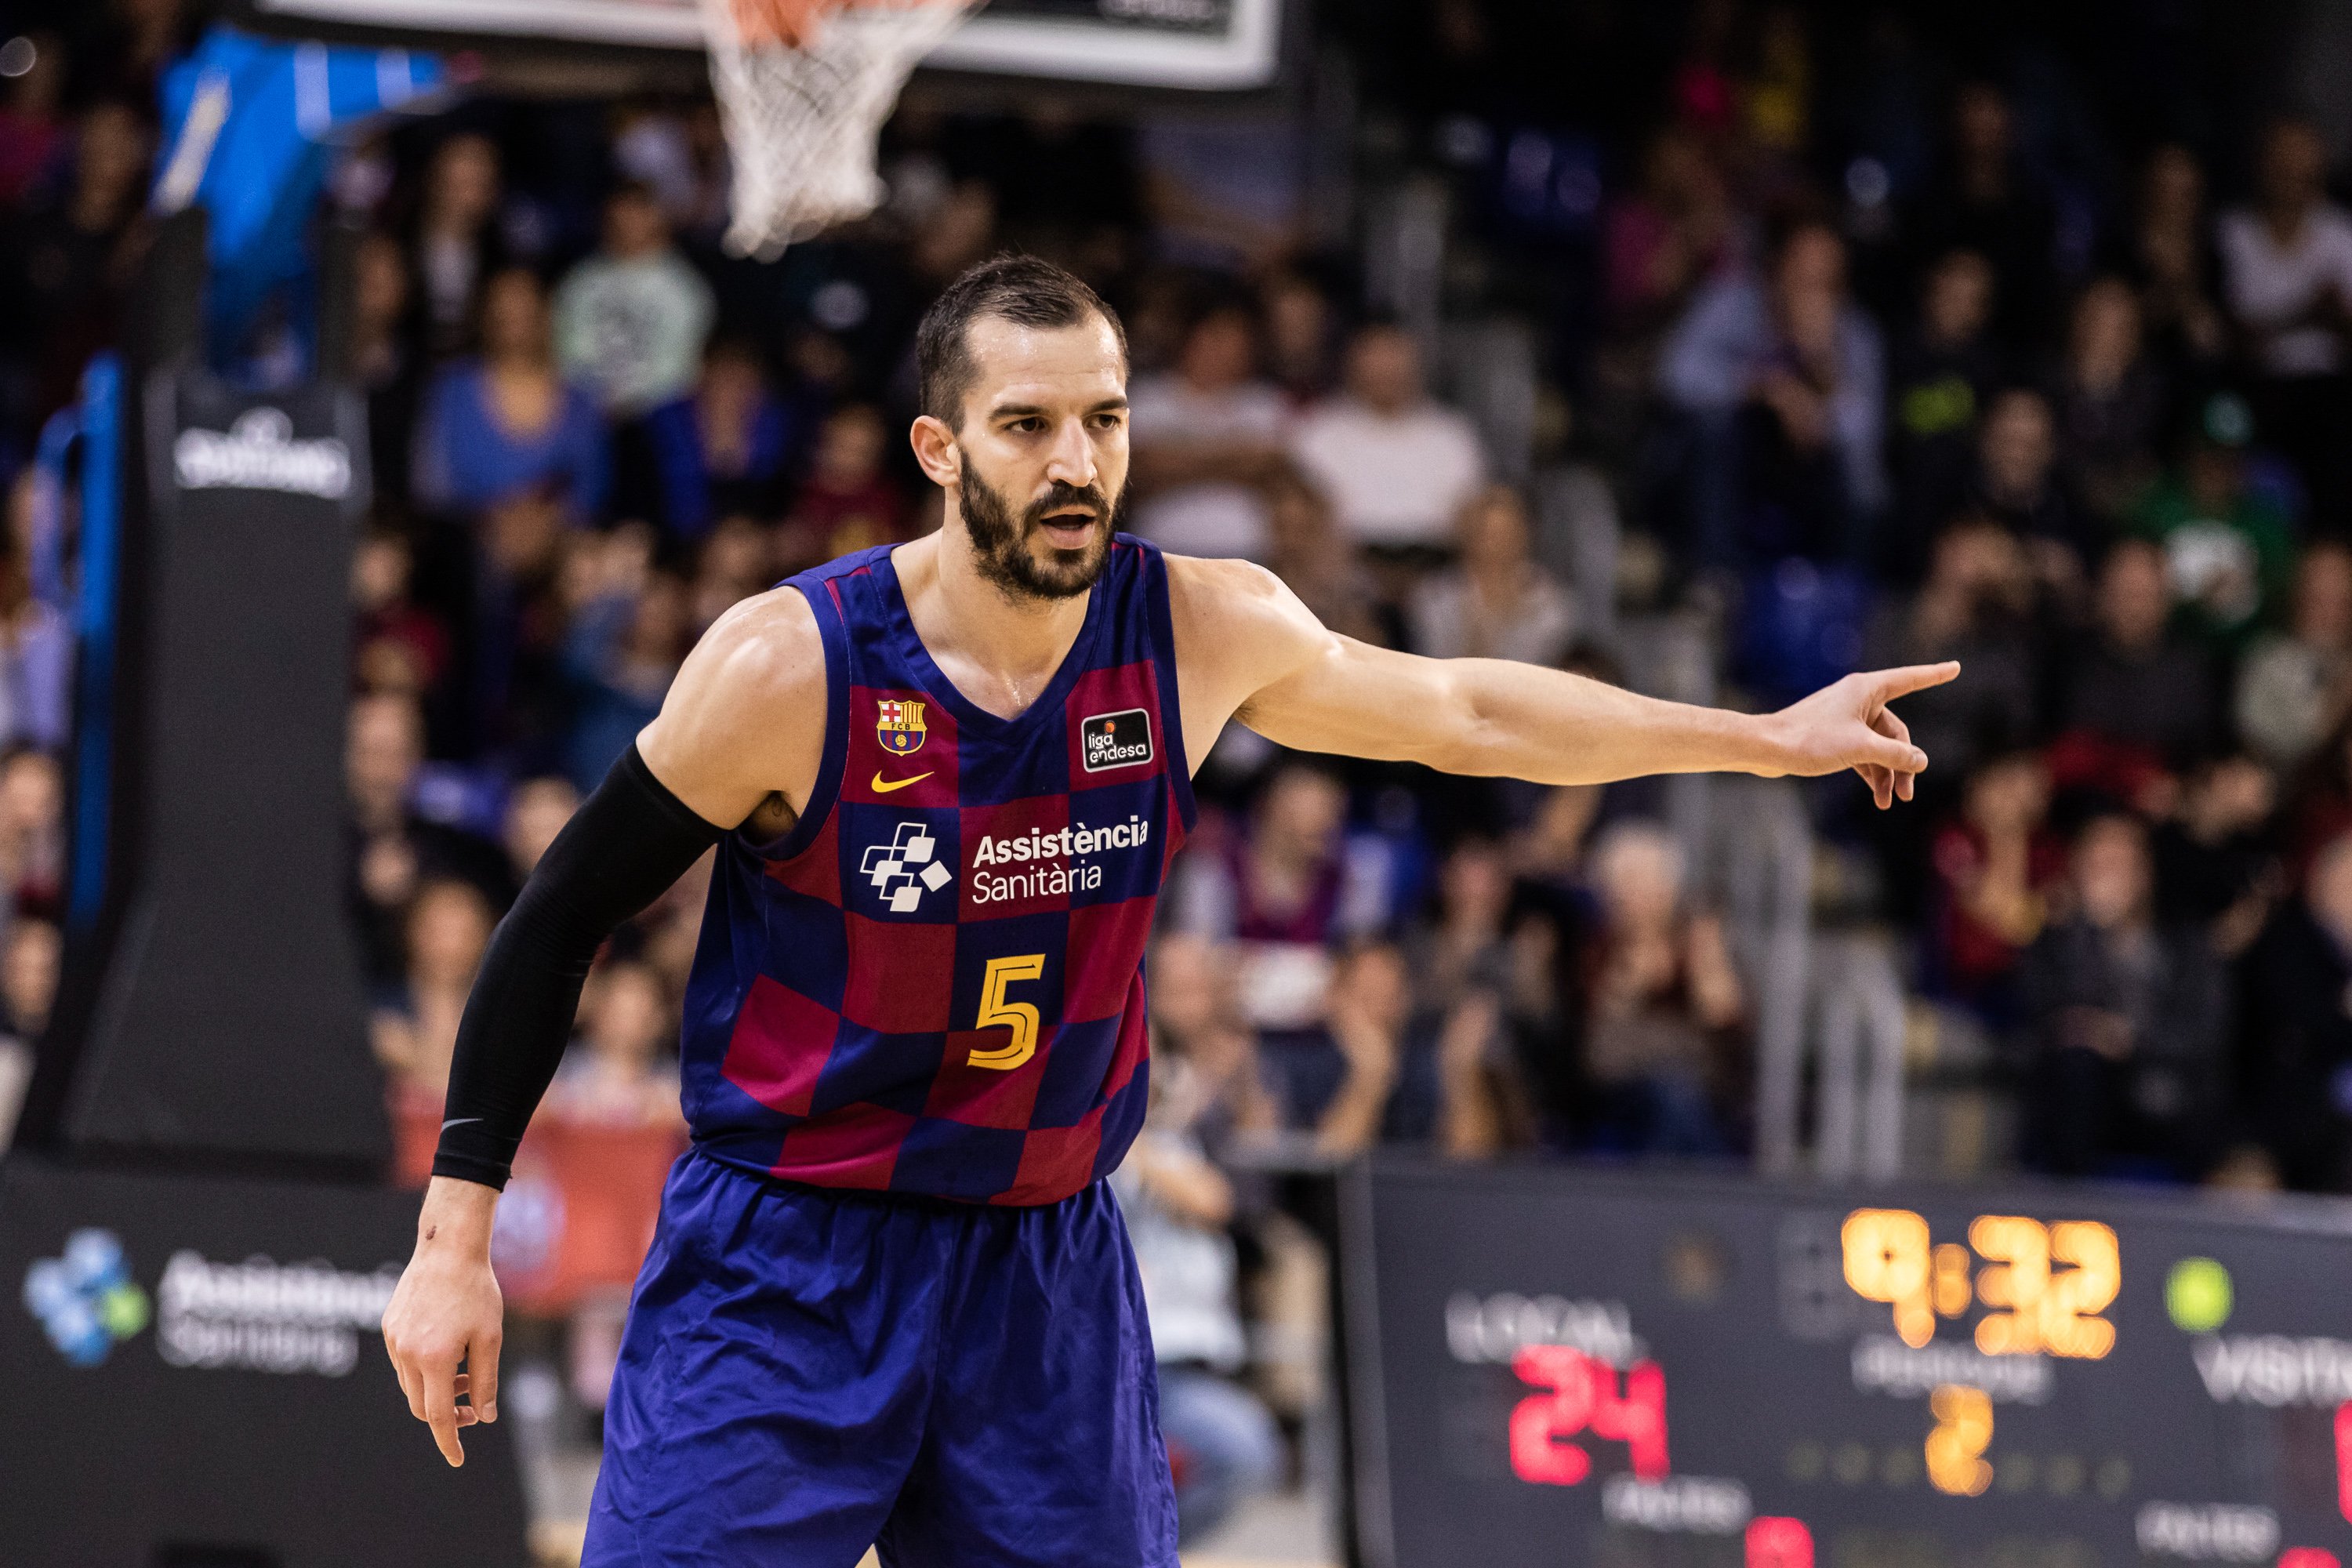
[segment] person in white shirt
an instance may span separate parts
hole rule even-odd
[[[1316,407],[1301,422],[1292,440],[1293,458],[1329,500],[1344,533],[1360,546],[1443,548],[1451,542],[1454,516],[1486,479],[1486,459],[1468,419],[1432,401],[1425,393],[1418,349],[1410,334],[1393,324],[1373,324],[1360,330],[1348,348],[1344,394]]]
[[[2347,395],[2347,333],[2352,333],[2352,215],[2326,198],[2326,147],[2315,126],[2291,118],[2273,123],[2264,136],[2258,171],[2258,202],[2222,217],[2218,242],[2225,268],[2225,304],[2242,334],[2258,382],[2252,389],[2258,434],[2264,444],[2281,449],[2302,468],[2315,521],[2338,527],[2352,492],[2352,471],[2341,449],[2343,420],[2352,405]]]
[[[1284,461],[1289,415],[1280,392],[1255,376],[1256,333],[1248,312],[1230,304],[1210,310],[1189,331],[1172,372],[1139,380],[1129,392],[1135,494],[1134,531],[1171,551],[1193,555],[1266,559],[1268,501],[1264,490]]]
[[[1486,488],[1463,508],[1457,525],[1459,556],[1454,568],[1423,580],[1407,603],[1407,620],[1414,651],[1437,658],[1494,658],[1537,664],[1555,664],[1567,648],[1578,624],[1574,601],[1556,578],[1532,559],[1531,529],[1524,501],[1513,488],[1498,484]]]
[[[617,189],[607,202],[604,246],[568,274],[555,300],[555,335],[559,361],[567,377],[589,386],[608,416],[629,420],[688,394],[696,381],[714,309],[709,288],[671,245],[667,220],[651,191],[631,183]]]
[[[2332,374],[2345,368],[2347,326],[2352,323],[2352,216],[2326,198],[2326,149],[2315,128],[2299,121],[2282,121],[2269,129],[2261,155],[2259,205],[2228,214],[2221,221],[2220,240],[2227,271],[2227,303],[2250,342],[2255,363],[2273,377]]]

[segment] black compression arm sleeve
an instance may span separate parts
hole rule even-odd
[[[565,1050],[585,977],[600,947],[615,928],[662,895],[724,832],[692,811],[655,777],[633,743],[552,842],[489,943],[457,1033],[446,1110],[432,1173],[503,1188],[516,1148]]]

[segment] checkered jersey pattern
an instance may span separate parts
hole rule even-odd
[[[1118,1165],[1142,1122],[1148,1076],[1142,962],[1160,885],[1194,810],[1179,731],[1164,562],[1153,547],[1121,534],[1089,599],[1086,623],[1056,678],[1025,712],[1008,721],[974,708],[939,671],[914,632],[887,547],[853,555],[791,580],[814,607],[826,649],[829,702],[824,756],[809,805],[792,835],[765,846],[731,835],[720,847],[689,991],[683,1048],[687,1110],[698,1147],[727,1163],[818,1186],[897,1191],[977,1203],[1042,1205],[1070,1196]]]

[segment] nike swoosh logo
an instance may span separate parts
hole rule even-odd
[[[482,1119],[478,1117],[468,1117],[446,1120],[442,1125],[441,1131],[446,1131],[451,1128],[460,1125],[479,1122]]]
[[[930,776],[935,770],[897,780],[886,780],[878,769],[872,781],[871,788],[877,793],[887,793],[908,786]]]

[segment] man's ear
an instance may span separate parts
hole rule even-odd
[[[914,456],[928,479],[943,489],[960,484],[961,454],[952,430],[936,416],[919,416],[910,426],[909,438]]]

